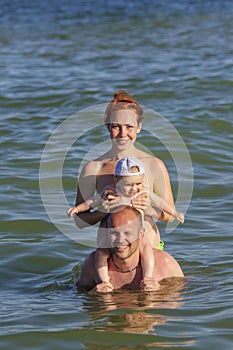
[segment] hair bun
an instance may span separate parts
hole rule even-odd
[[[138,123],[142,121],[143,117],[143,110],[139,103],[125,90],[122,89],[117,91],[114,95],[114,99],[110,101],[106,108],[104,116],[104,124],[108,124],[110,119],[113,112],[118,110],[125,109],[131,110],[135,112],[137,116],[137,121]]]
[[[114,100],[112,101],[117,102],[123,102],[134,103],[136,102],[130,94],[125,90],[118,90],[114,95]]]

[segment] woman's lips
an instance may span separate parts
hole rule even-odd
[[[128,143],[127,142],[130,140],[128,139],[117,139],[117,143],[120,145],[124,145]]]

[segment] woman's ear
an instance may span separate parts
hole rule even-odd
[[[142,123],[140,121],[138,124],[137,133],[139,133],[140,132],[142,127]]]
[[[143,239],[143,238],[145,234],[145,230],[146,229],[142,228],[139,233],[139,238],[142,239]]]

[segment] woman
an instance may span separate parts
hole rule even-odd
[[[76,205],[93,196],[96,192],[101,194],[106,186],[113,185],[114,179],[114,170],[117,161],[126,156],[133,156],[139,158],[144,166],[147,177],[147,184],[150,192],[154,192],[168,202],[169,205],[174,208],[174,202],[168,173],[164,164],[160,159],[136,148],[134,144],[138,134],[141,130],[143,117],[143,111],[139,103],[126,91],[120,90],[115,93],[114,98],[107,106],[104,117],[104,122],[109,132],[112,143],[111,149],[97,159],[89,162],[84,166],[79,179],[76,201]],[[139,209],[144,209],[146,226],[145,229],[153,248],[159,247],[160,242],[160,236],[156,225],[150,215],[150,198],[148,193],[143,193],[132,200],[132,205]],[[101,222],[101,226],[104,226],[104,220],[108,214],[105,210],[97,210],[81,213],[75,216],[76,225],[81,228]],[[162,211],[158,211],[157,219],[163,221],[169,222],[175,220],[172,216]],[[113,203],[110,209],[120,205],[120,199],[116,199]]]

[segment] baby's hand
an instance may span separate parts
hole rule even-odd
[[[79,212],[78,208],[76,207],[71,207],[67,212],[67,216],[70,218],[72,218],[74,214],[78,214]]]
[[[183,224],[185,219],[184,218],[184,214],[180,212],[176,212],[175,217],[179,222]]]

